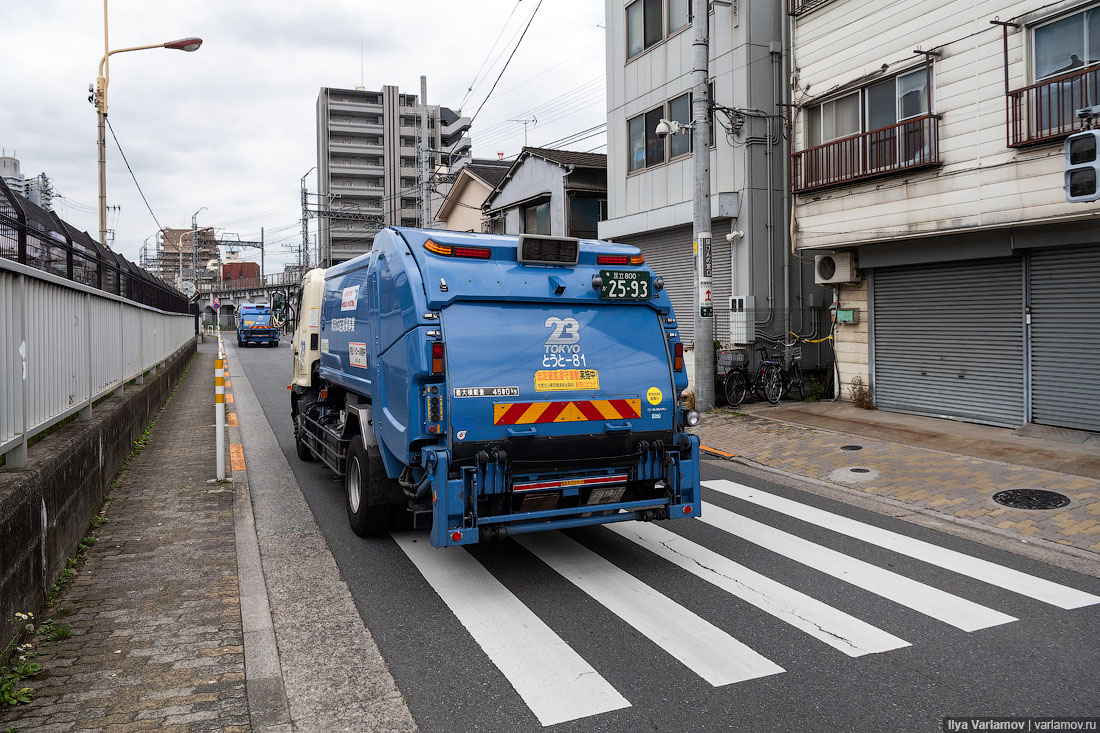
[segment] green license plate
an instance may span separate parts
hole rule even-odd
[[[602,281],[599,293],[600,299],[619,300],[648,300],[650,296],[650,276],[648,272],[637,270],[600,270],[599,275]]]

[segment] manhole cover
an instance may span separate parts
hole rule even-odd
[[[870,470],[865,468],[851,468],[850,471],[854,473],[870,473]]]
[[[841,447],[841,450],[848,451],[854,451],[861,450],[863,446],[857,445],[845,445]]]
[[[1051,491],[1034,489],[1014,489],[999,492],[993,495],[993,500],[998,503],[1009,507],[1030,510],[1046,510],[1064,507],[1070,503],[1070,499],[1063,494]]]

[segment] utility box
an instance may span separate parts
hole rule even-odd
[[[835,311],[835,322],[838,324],[846,324],[853,325],[859,323],[859,309],[855,308],[837,308]]]
[[[729,322],[730,326],[729,343],[743,345],[752,344],[756,341],[755,324],[755,296],[750,295],[744,296],[730,296],[729,305]]]

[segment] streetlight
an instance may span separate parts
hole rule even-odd
[[[179,257],[179,265],[177,287],[181,289],[183,281],[183,249],[182,240],[186,235],[201,231],[206,228],[199,228],[186,231],[181,233],[177,241],[177,249]],[[162,229],[162,234],[166,235],[167,231]]]
[[[192,272],[192,279],[197,280],[196,272],[197,272],[197,239],[192,235],[192,256],[191,260]],[[197,227],[197,215],[208,208],[204,206],[192,214],[192,225],[193,229]]]
[[[190,52],[196,51],[202,44],[202,38],[185,38],[162,43],[109,50],[108,43],[108,25],[107,0],[104,0],[104,55],[100,61],[98,74],[92,100],[96,108],[98,123],[99,218],[100,232],[100,241],[106,248],[106,183],[105,124],[107,113],[107,88],[109,80],[109,56],[118,53],[158,48],[165,48]]]

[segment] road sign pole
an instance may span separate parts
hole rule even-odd
[[[222,481],[226,478],[225,461],[225,432],[224,357],[224,351],[220,334],[218,340],[218,357],[215,364],[215,397],[216,419],[216,444],[217,478]]]

